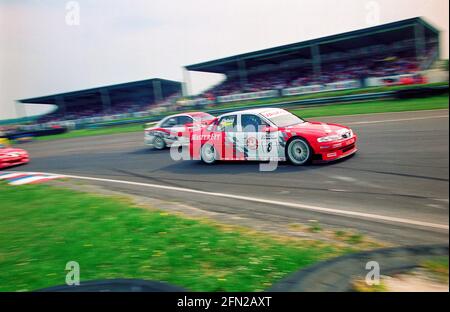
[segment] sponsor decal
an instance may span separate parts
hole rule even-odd
[[[246,146],[250,149],[252,150],[256,150],[258,147],[258,141],[256,137],[251,137],[247,138],[246,142]]]
[[[271,110],[266,112],[262,112],[261,115],[267,118],[270,118],[276,116],[288,114],[288,112],[284,110],[280,109],[274,109],[276,110]]]
[[[194,134],[192,137],[193,140],[203,140],[201,141],[208,140],[216,140],[220,138],[220,135],[215,133],[211,133],[213,134]]]

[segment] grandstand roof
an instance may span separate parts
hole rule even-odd
[[[238,60],[244,60],[247,68],[268,64],[277,64],[281,62],[296,58],[310,58],[310,47],[316,45],[320,45],[321,53],[341,51],[363,47],[370,45],[384,43],[391,43],[396,41],[410,38],[414,38],[415,31],[414,26],[419,25],[424,26],[424,33],[427,38],[432,37],[438,38],[439,31],[420,17],[417,17],[372,27],[305,41],[261,50],[237,55],[191,65],[185,66],[186,70],[219,73],[227,73],[238,69]]]
[[[65,106],[76,105],[82,106],[83,105],[102,105],[102,92],[107,91],[110,97],[111,103],[137,100],[142,101],[153,102],[155,98],[155,92],[159,92],[158,90],[154,90],[154,82],[159,82],[161,87],[161,95],[163,98],[181,90],[181,82],[155,78],[151,79],[106,86],[103,86],[82,90],[56,94],[19,100],[20,103],[39,104],[50,104],[59,105],[63,102]]]

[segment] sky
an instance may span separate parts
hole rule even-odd
[[[244,0],[95,0],[66,1],[62,0],[0,0],[0,119],[21,117],[23,110],[17,110],[16,100],[156,77],[179,81],[183,80],[182,66],[260,49],[307,40],[418,16],[422,16],[430,23],[442,31],[442,57],[448,58],[448,44],[449,5],[448,0]],[[191,73],[191,93],[197,93],[223,79],[222,75]],[[27,105],[25,111],[28,116],[49,111],[49,106]]]

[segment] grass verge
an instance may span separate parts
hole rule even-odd
[[[75,130],[60,134],[46,136],[36,137],[35,140],[42,141],[57,139],[65,139],[81,137],[89,136],[102,135],[108,135],[120,133],[137,132],[144,131],[143,124],[130,124],[126,125],[116,126],[101,128],[96,128]]]
[[[80,265],[81,281],[114,278],[135,278],[164,281],[196,291],[261,291],[291,272],[324,259],[351,251],[335,245],[311,240],[296,240],[264,235],[232,227],[224,227],[200,220],[188,219],[160,211],[139,208],[124,199],[88,194],[46,185],[11,186],[0,183],[0,278],[0,291],[29,291],[65,283],[65,266],[68,261],[77,261]]]
[[[289,110],[293,113],[305,118],[331,116],[354,115],[360,114],[383,113],[394,112],[413,111],[439,109],[444,109],[449,107],[449,96],[437,96],[428,98],[417,99],[378,101],[352,103],[344,104],[327,105],[321,106],[300,108]]]
[[[422,267],[429,271],[436,279],[442,282],[447,283],[448,283],[449,279],[449,258],[448,256],[446,256],[441,257],[436,257],[436,258],[425,261],[422,263]]]

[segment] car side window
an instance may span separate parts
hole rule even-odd
[[[226,116],[221,118],[218,123],[217,130],[217,131],[234,132],[236,131],[237,120],[237,116],[235,115],[229,115],[231,116]]]
[[[193,119],[191,117],[187,116],[179,116],[178,119],[177,125],[184,125],[189,123],[193,123]]]
[[[244,114],[242,115],[241,116],[241,121],[242,131],[245,132],[255,132],[262,131],[263,127],[268,125],[267,123],[263,121],[260,117],[252,114]]]
[[[177,123],[177,121],[175,117],[170,117],[172,118],[169,118],[165,121],[162,123],[161,127],[165,128],[169,128],[174,127]]]

